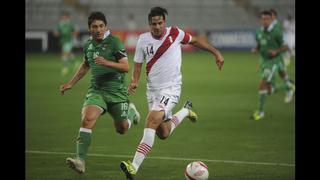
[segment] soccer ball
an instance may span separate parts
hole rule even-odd
[[[185,171],[185,176],[186,180],[208,180],[209,174],[207,165],[200,161],[196,161],[188,164]]]

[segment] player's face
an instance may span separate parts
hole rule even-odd
[[[152,35],[156,37],[161,37],[163,35],[165,28],[165,19],[164,21],[163,16],[156,16],[152,17],[150,22],[149,23]]]
[[[94,39],[98,41],[104,40],[103,39],[104,35],[107,30],[107,27],[103,21],[99,20],[95,20],[90,24],[89,31],[91,34],[93,38]]]
[[[261,22],[264,28],[268,28],[270,25],[272,21],[272,19],[270,15],[262,15],[261,20]]]

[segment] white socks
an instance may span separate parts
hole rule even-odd
[[[151,149],[153,145],[155,136],[155,130],[150,128],[145,128],[142,140],[141,140],[136,152],[132,163],[137,172],[139,168],[139,167]]]
[[[79,129],[80,132],[92,133],[92,130],[87,128],[80,127],[80,131]]]
[[[171,125],[171,129],[170,134],[172,134],[173,130],[182,122],[185,117],[187,117],[189,113],[189,109],[185,108],[183,108],[175,114],[173,116],[171,120],[170,119]]]
[[[150,151],[154,143],[154,140],[156,131],[153,129],[149,128],[145,128],[142,140],[141,140],[136,152],[133,160],[132,163],[136,171],[138,171],[139,168],[145,158]],[[189,115],[189,109],[185,108],[183,108],[175,114],[170,121],[171,123],[171,128],[170,135],[176,127],[180,124],[185,117]]]
[[[132,128],[131,127],[132,122],[131,121],[130,119],[127,119],[128,125],[128,129]]]

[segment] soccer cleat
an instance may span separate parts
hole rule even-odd
[[[129,160],[127,161],[121,161],[120,166],[121,169],[125,174],[127,178],[127,179],[132,180],[134,180],[134,176],[136,175],[136,171],[131,162]]]
[[[138,124],[140,121],[140,114],[137,110],[134,104],[133,103],[129,103],[129,107],[134,110],[135,114],[135,118],[134,116],[133,122],[134,124]]]
[[[197,115],[192,109],[192,102],[191,100],[187,100],[183,107],[187,109],[188,109],[189,113],[187,117],[188,117],[191,122],[196,122],[198,120],[198,116]]]
[[[255,111],[251,117],[251,119],[255,120],[259,120],[263,118],[264,118],[264,112]]]
[[[66,160],[67,165],[72,169],[79,173],[79,174],[83,174],[85,171],[85,162],[82,160],[76,157],[77,158],[72,158],[68,157]]]
[[[293,83],[290,89],[287,93],[284,100],[285,103],[290,103],[292,100],[295,93],[295,86]]]

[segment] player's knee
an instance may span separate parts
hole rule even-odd
[[[121,125],[117,125],[116,128],[116,132],[120,134],[125,134],[126,133],[128,129],[128,125],[122,124]]]
[[[160,138],[158,139],[164,140],[168,138],[170,134],[168,133],[160,133],[156,135]]]
[[[159,119],[155,116],[149,116],[147,120],[146,126],[149,128],[157,128],[159,124]]]
[[[89,116],[87,116],[83,118],[81,123],[82,125],[82,127],[89,128],[91,128],[93,125],[96,119],[92,116],[93,117]]]
[[[157,131],[156,133],[159,138],[159,139],[164,140],[168,138],[170,134],[170,132],[165,130],[161,130],[163,131]]]
[[[127,129],[125,128],[116,128],[116,132],[120,134],[125,134],[127,131]]]

